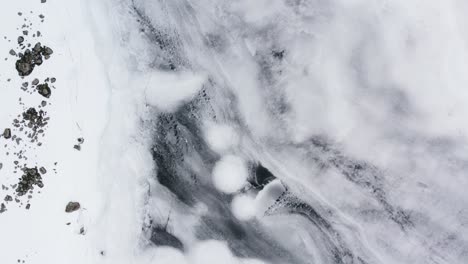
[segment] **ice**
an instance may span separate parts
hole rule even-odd
[[[20,143],[0,137],[0,184],[10,188],[0,190],[0,203],[7,204],[7,211],[0,214],[0,263],[81,263],[143,264],[158,263],[191,264],[205,263],[416,263],[467,264],[468,254],[467,140],[468,64],[468,3],[458,0],[408,0],[383,1],[345,0],[169,1],[117,0],[54,1],[25,0],[4,2],[0,11],[0,50],[4,56],[0,62],[0,132],[9,126],[13,136],[25,134],[11,124],[27,107],[43,107],[51,118],[40,147],[24,139]],[[12,193],[21,173],[13,172],[23,165],[48,168],[43,177],[44,186],[30,198],[30,209],[14,201],[6,202],[3,197]],[[23,44],[37,41],[54,49],[54,54],[22,79],[13,67],[18,57],[8,51],[22,52],[16,40],[27,29]],[[22,83],[56,77],[49,99],[21,90]],[[156,244],[151,238],[154,234],[169,238],[179,248]],[[70,200],[80,202],[81,209],[68,215],[64,209]],[[260,165],[270,172],[268,180],[260,177],[254,169]],[[15,163],[18,151],[25,150],[28,158]],[[79,138],[85,138],[79,151],[73,148]],[[38,30],[42,36],[31,37]]]

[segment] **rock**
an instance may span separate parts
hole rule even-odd
[[[37,42],[33,48],[33,50],[32,48],[33,52],[41,52],[42,48],[41,43],[39,42]]]
[[[9,52],[10,55],[15,56],[16,56],[16,53],[12,48]]]
[[[42,174],[46,174],[47,172],[47,170],[43,167],[42,166],[39,170],[40,173]]]
[[[0,171],[3,167],[3,164],[1,162],[0,165]]]
[[[4,201],[9,202],[9,201],[13,201],[13,199],[10,195],[6,195],[4,199]]]
[[[42,55],[45,56],[49,56],[53,54],[53,50],[51,48],[44,46],[43,45],[42,51]]]
[[[66,213],[70,213],[76,211],[80,209],[80,203],[78,202],[69,202],[66,206],[65,211]]]
[[[6,211],[7,210],[5,205],[3,204],[5,203],[1,203],[0,208],[0,213],[2,213]]]
[[[44,187],[43,181],[42,183],[42,178],[37,169],[37,167],[33,168],[27,168],[27,167],[23,169],[24,173],[19,182],[17,186],[16,191],[18,196],[21,196],[25,194],[34,188],[34,184],[40,188]]]
[[[16,68],[20,76],[26,76],[30,74],[33,70],[35,66],[40,66],[43,62],[43,57],[47,60],[54,51],[50,48],[45,46],[41,46],[40,41],[33,46],[32,50],[26,49],[24,53],[25,54],[19,53],[20,59],[16,63]],[[24,40],[23,36],[18,38],[18,43],[22,43]]]
[[[74,145],[74,149],[78,150],[79,152],[81,150],[81,146],[79,145]]]
[[[32,81],[32,85],[38,85],[39,84],[39,80],[37,78]]]
[[[24,37],[20,36],[19,36],[17,40],[18,44],[20,44],[24,42]]]
[[[20,59],[16,61],[16,69],[18,72],[20,76],[27,76],[32,73],[33,70],[36,64],[36,60],[35,59],[29,50],[26,50],[24,55],[20,53]],[[38,62],[42,63],[42,60]]]
[[[85,143],[84,142],[84,138],[78,138],[77,140],[79,144]]]
[[[41,3],[46,3],[46,0],[41,0]]]
[[[43,83],[45,84],[41,84],[37,85],[37,87],[38,93],[47,98],[49,98],[51,94],[51,90],[48,85],[47,83]]]
[[[11,137],[11,129],[7,128],[6,128],[3,133],[3,137],[6,139],[12,138]]]

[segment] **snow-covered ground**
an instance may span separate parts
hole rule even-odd
[[[0,263],[110,263],[115,264],[186,263],[195,264],[226,263],[468,263],[468,180],[468,126],[465,119],[468,113],[468,4],[461,0],[394,0],[308,0],[239,0],[235,1],[213,0],[68,0],[19,0],[5,2],[0,9],[0,50],[7,60],[0,56],[0,132],[11,127],[12,135],[26,138],[18,142],[0,136],[0,198],[6,210],[0,214]],[[29,75],[21,79],[15,68],[16,57],[8,51],[21,52],[16,39],[23,34],[22,24],[27,26],[26,44],[40,42],[55,52]],[[30,107],[45,110],[50,120],[35,143],[23,136],[31,128],[12,126],[15,118]],[[22,167],[44,167],[48,172],[42,173],[43,188],[35,187],[32,197],[14,195]],[[31,85],[35,77],[42,83],[53,77],[51,98],[42,97]],[[67,214],[65,207],[71,201],[80,202],[80,209]],[[14,201],[3,201],[10,194]],[[28,89],[20,88],[27,81]]]

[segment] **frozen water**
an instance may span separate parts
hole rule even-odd
[[[0,132],[9,127],[13,138],[0,137],[0,186],[0,212],[0,263],[86,263],[139,264],[162,263],[180,264],[239,263],[361,263],[463,264],[468,262],[468,181],[466,174],[468,166],[468,89],[468,2],[459,0],[328,0],[216,0],[99,0],[58,1],[24,0],[4,2],[0,11],[0,48],[6,59],[0,60]],[[38,60],[29,76],[19,76],[14,63],[38,42],[54,50],[47,60]],[[15,188],[23,168],[46,167],[46,173],[41,174],[43,189],[35,186],[31,195],[16,196]],[[49,119],[40,133],[22,122],[21,114],[31,107],[44,110]],[[48,99],[40,95],[34,86],[47,81],[52,90]],[[70,201],[80,202],[80,209],[70,213],[64,211]]]

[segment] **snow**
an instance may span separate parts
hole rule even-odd
[[[202,88],[203,84],[206,80],[206,76],[199,74],[185,72],[183,73],[153,73],[147,78],[149,79],[145,89],[146,100],[149,104],[158,108],[162,111],[167,112],[175,111],[178,106],[185,102],[187,102]]]
[[[239,194],[234,197],[231,204],[232,211],[235,217],[240,220],[244,221],[252,219],[255,215],[256,211],[255,198],[249,195],[243,194]]]
[[[263,215],[267,210],[280,196],[282,194],[285,192],[285,188],[282,183],[278,180],[274,180],[266,185],[263,190],[260,191],[257,195],[254,201],[255,214],[259,217],[262,217]]]
[[[219,190],[226,193],[234,193],[238,191],[246,184],[248,176],[248,171],[247,166],[244,160],[238,156],[230,155],[225,155],[216,163],[212,173],[213,181],[214,186]]]
[[[214,167],[208,164],[196,164],[216,190],[233,199],[225,205],[239,222],[248,225],[254,221],[296,256],[315,263],[327,263],[330,247],[345,248],[375,263],[466,263],[467,220],[466,171],[468,127],[466,123],[467,109],[468,6],[464,1],[346,1],[225,1],[201,0],[196,3],[180,1],[133,1],[150,15],[149,20],[180,37],[184,66],[174,72],[148,66],[159,59],[158,44],[146,42],[135,18],[129,15],[131,1],[117,0],[57,1],[23,0],[5,2],[0,10],[0,32],[12,41],[0,39],[0,50],[9,59],[0,61],[0,129],[11,125],[11,121],[22,111],[18,98],[27,106],[37,106],[44,98],[20,91],[21,82],[50,77],[57,78],[47,110],[51,120],[41,147],[28,148],[29,165],[44,165],[48,171],[44,178],[45,187],[31,199],[31,209],[18,208],[14,202],[8,204],[8,211],[0,216],[0,263],[16,263],[19,258],[31,264],[56,263],[79,264],[86,263],[139,264],[162,263],[180,264],[241,263],[261,264],[262,260],[236,257],[225,240],[198,240],[195,230],[203,217],[214,212],[202,201],[189,208],[155,180],[156,168],[151,152],[156,117],[163,113],[174,113],[212,83],[210,110],[204,115],[217,117],[201,121],[200,135],[215,154]],[[34,29],[42,32],[41,43],[54,48],[54,54],[25,79],[20,79],[14,68],[14,58],[7,53],[14,46],[25,17],[34,18]],[[294,215],[264,216],[266,212],[286,190],[313,208],[333,229],[329,230]],[[150,246],[142,229],[148,214],[154,219],[171,216],[172,231],[186,246],[185,250]],[[262,162],[277,178],[254,194],[248,193],[249,162]],[[11,141],[4,150],[4,139],[0,138],[1,184],[15,184],[19,175],[13,173],[13,153],[22,148]],[[401,231],[382,208],[382,200],[398,212],[409,212],[415,228]],[[360,161],[370,169],[353,182],[342,172],[353,165],[352,161]],[[80,201],[81,210],[68,214],[63,211],[69,201]],[[318,137],[330,143],[328,152],[309,143]],[[219,46],[208,48],[204,46],[209,34],[219,37]],[[271,63],[271,50],[285,50],[284,58]],[[80,136],[85,139],[80,152],[72,148]],[[358,186],[361,180],[376,185],[375,189]],[[8,192],[0,189],[0,200]],[[37,16],[45,14],[44,24]],[[341,161],[350,166],[336,166]]]
[[[228,124],[210,123],[205,125],[205,138],[212,150],[213,150],[220,154],[223,154],[229,151],[238,146],[240,139],[240,137],[233,127]]]

